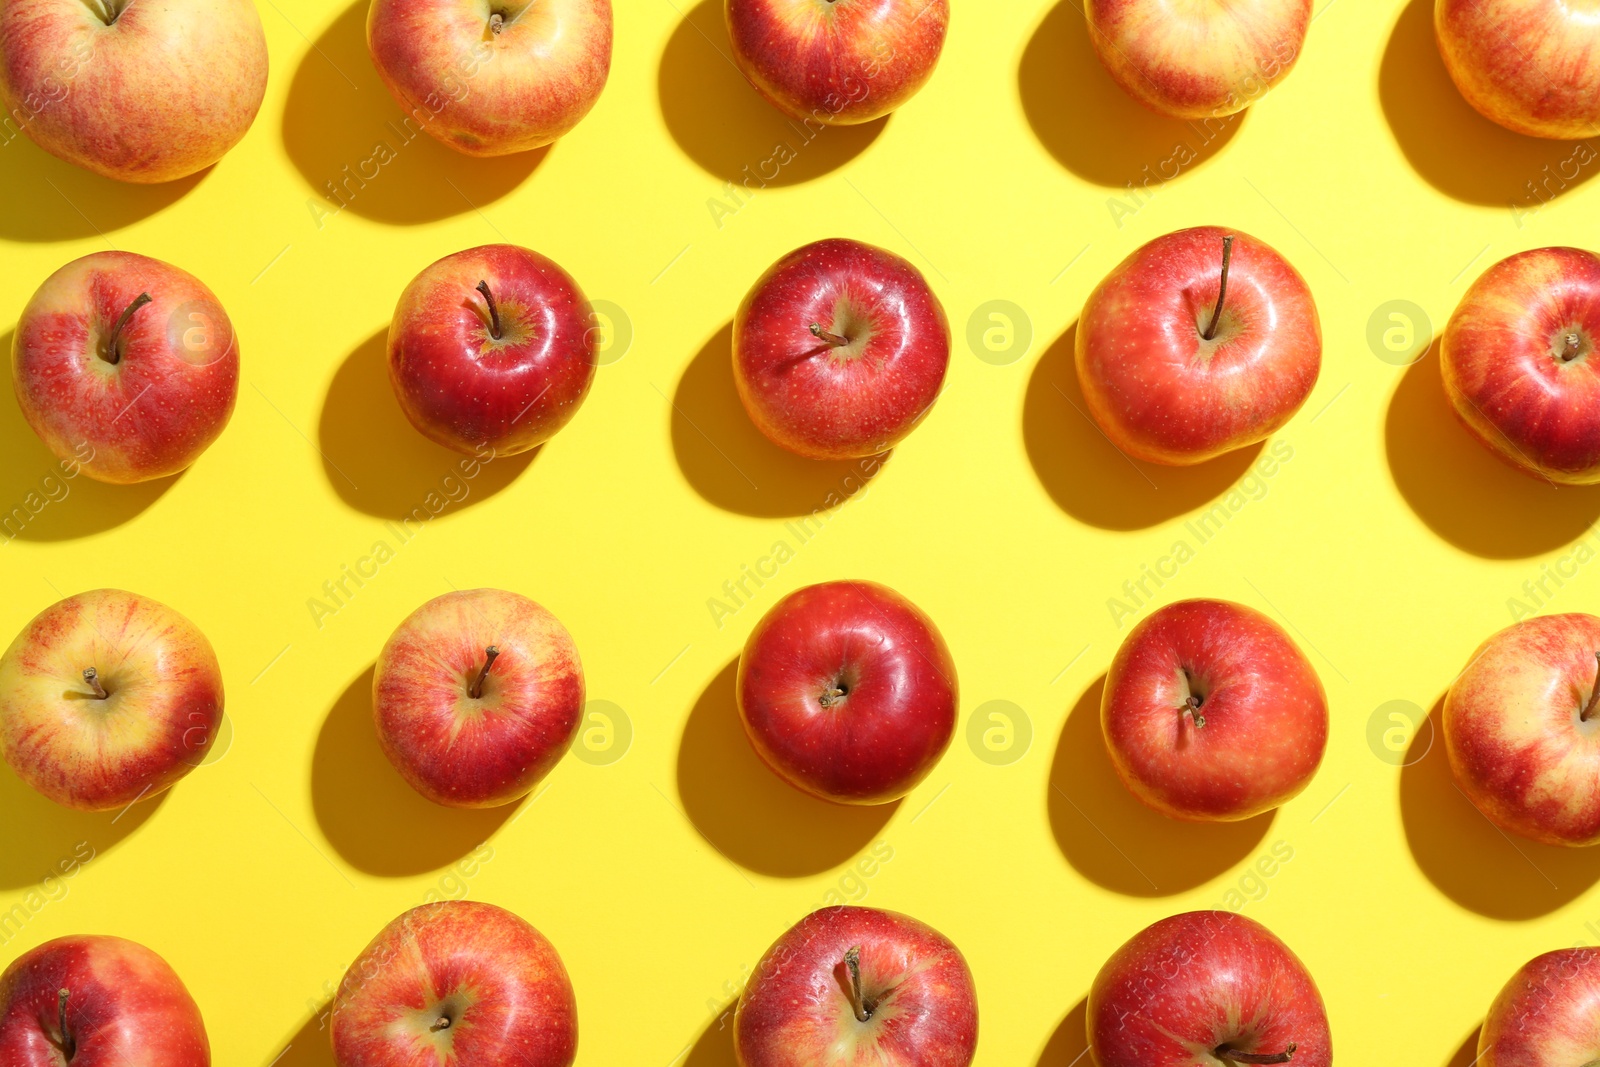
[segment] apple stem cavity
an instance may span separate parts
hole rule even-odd
[[[76,1051],[76,1043],[67,1026],[66,1011],[70,995],[69,989],[61,988],[58,993],[58,1021],[61,1037],[61,1051],[65,1060],[69,1061],[74,1058]]]
[[[469,690],[469,696],[474,699],[481,698],[483,687],[492,666],[499,653],[497,646],[491,645],[485,648],[485,661],[478,675]]]
[[[98,680],[97,668],[91,667],[83,670],[82,675],[86,683],[91,687],[96,699],[104,700],[109,698],[109,693]]]
[[[503,333],[498,313],[497,306],[487,282],[481,279],[476,288],[484,297],[490,315],[490,335],[495,340],[502,340]]]
[[[101,357],[114,366],[120,362],[121,355],[118,345],[120,333],[133,314],[142,307],[152,302],[152,297],[147,293],[140,293],[123,311],[116,321],[106,340]]]
[[[1244,1064],[1280,1064],[1290,1062],[1297,1047],[1296,1043],[1290,1043],[1282,1053],[1249,1053],[1231,1049],[1227,1044],[1219,1045],[1213,1052],[1214,1057],[1222,1061]]]
[[[814,336],[835,347],[844,347],[852,343],[849,338],[840,335],[826,330],[818,323],[810,323],[809,329]]]
[[[845,953],[844,961],[851,979],[851,1004],[856,1020],[861,1023],[870,1022],[877,1003],[862,997],[860,969],[860,946],[854,946]]]
[[[1209,341],[1214,338],[1223,309],[1231,257],[1231,251],[1234,238],[1232,234],[1223,236],[1223,252],[1218,297],[1210,320],[1202,335],[1203,339]]]

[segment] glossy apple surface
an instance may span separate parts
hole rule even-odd
[[[733,325],[734,378],[740,399],[758,430],[779,446],[812,459],[873,457],[897,445],[921,422],[939,395],[949,361],[951,332],[942,306],[917,268],[889,251],[851,240],[831,239],[809,244],[783,257],[760,277],[739,306]]]
[[[457,252],[430,265],[406,287],[395,311],[388,336],[389,377],[400,407],[413,426],[434,442],[466,454],[479,454],[485,444],[501,455],[517,454],[541,445],[571,420],[587,395],[595,374],[597,337],[589,305],[574,279],[546,256],[514,245],[488,245]]]
[[[1587,7],[1558,0],[1435,0],[1434,21],[1439,50],[1449,74],[1464,98],[1485,117],[1520,134],[1565,140],[1585,139],[1600,132],[1600,24]]]
[[[1303,964],[1283,942],[1255,920],[1225,911],[1194,911],[1163,919],[1139,932],[1111,956],[1094,979],[1087,1000],[1088,1039],[1097,1067],[1231,1067],[1235,1064],[1289,1063],[1296,1067],[1330,1067],[1333,1061],[1329,1028],[1321,996]]]
[[[1478,649],[1447,692],[1443,712],[1443,733],[1451,769],[1462,792],[1499,828],[1549,844],[1578,846],[1600,843],[1600,701],[1596,700],[1597,659],[1600,655],[1600,618],[1585,614],[1565,614],[1525,619],[1491,636]]]
[[[214,294],[199,280],[177,267],[137,254],[113,251],[92,254],[68,263],[46,279],[22,311],[11,352],[14,390],[25,419],[56,457],[74,462],[95,479],[115,483],[132,483],[170,476],[190,466],[223,431],[235,407],[239,375],[239,350],[231,322]]]
[[[1472,284],[1451,317],[1442,339],[1441,367],[1445,388],[1460,421],[1477,440],[1517,468],[1552,482],[1575,485],[1600,483],[1600,329],[1600,256],[1577,248],[1543,248],[1513,255],[1492,266]]]
[[[260,19],[251,0],[8,0],[0,6],[0,99],[11,122],[52,155],[107,177],[128,182],[157,183],[185,177],[214,164],[245,136],[264,98],[269,57]]]
[[[1578,947],[1549,952],[1534,958],[1517,971],[1491,1004],[1479,1036],[1476,1067],[1566,1067],[1573,1064],[1588,1064],[1600,1060],[1600,948]]]
[[[1134,458],[1171,465],[1193,465],[1263,440],[1285,425],[1309,396],[1320,371],[1322,343],[1317,310],[1308,286],[1294,268],[1269,246],[1239,231],[1206,226],[1173,232],[1143,245],[1119,264],[1090,294],[1076,328],[1075,363],[1089,412],[1114,445]],[[1232,237],[1222,309],[1212,328],[1221,283],[1226,237]]]
[[[1325,692],[1312,666],[1287,634],[1268,617],[1245,606],[1221,600],[1185,600],[1162,607],[1139,622],[1125,638],[1108,671],[1101,707],[1102,728],[1112,762],[1123,783],[1147,806],[1177,819],[1226,821],[1248,818],[1281,805],[1303,790],[1317,771],[1326,747],[1329,719]]]
[[[608,78],[612,52],[613,28],[611,0],[493,0],[372,0],[367,19],[368,48],[378,73],[407,116],[406,122],[457,150],[473,156],[499,156],[543,147],[568,133],[593,108]]]
[[[132,593],[105,589],[70,596],[41,612],[20,633],[0,659],[0,735],[7,764],[29,785],[58,804],[85,811],[114,810],[162,792],[198,765],[215,736],[223,713],[223,681],[212,646],[193,623],[169,607]]]
[[[951,742],[956,719],[957,683],[954,661],[931,619],[908,600],[885,586],[865,581],[835,581],[803,588],[784,598],[761,619],[746,641],[737,672],[737,703],[745,731],[760,758],[781,777],[803,791],[838,803],[883,804],[905,795],[927,776]]]
[[[207,1067],[211,1062],[208,1039],[198,1007],[175,972],[158,954],[137,943],[114,936],[68,936],[49,941],[18,957],[0,976],[0,1062],[9,1067]]]
[[[545,937],[517,915],[491,904],[461,900],[425,904],[401,915],[383,929],[349,968],[334,999],[330,1025],[333,1054],[339,1067],[431,1067],[435,1064],[570,1067],[577,1049],[577,1011],[572,986],[558,953]]]
[[[725,14],[735,61],[750,83],[776,107],[807,125],[847,125],[867,122],[885,116],[909,100],[930,78],[942,50],[949,18],[947,0],[726,0]]]
[[[756,965],[737,1007],[733,1029],[739,1067],[967,1067],[974,1058],[978,1027],[978,1008],[972,974],[957,947],[934,929],[908,916],[872,908],[840,906],[814,911],[779,938]]]
[[[585,689],[579,654],[568,632],[553,614],[525,596],[495,588],[449,592],[422,605],[400,625],[385,645],[375,666],[373,706],[380,746],[403,777],[422,794],[435,802],[456,807],[489,807],[509,803],[527,794],[555,765],[569,748],[581,720]]]

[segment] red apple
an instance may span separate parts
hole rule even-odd
[[[1223,821],[1245,819],[1277,807],[1301,792],[1314,776],[1326,748],[1329,718],[1325,693],[1315,671],[1288,635],[1264,614],[1228,601],[1197,599],[1168,604],[1139,622],[1122,643],[1107,674],[1101,708],[1102,728],[1113,765],[1124,784],[1148,807],[1177,819]]]
[[[948,22],[948,0],[846,0],[726,0],[726,18],[735,61],[750,83],[776,107],[802,122],[829,125],[859,124],[885,116],[909,100],[931,76],[942,50]]]
[[[469,455],[488,445],[499,455],[519,454],[543,444],[570,421],[587,395],[596,370],[596,338],[589,304],[573,278],[547,257],[514,245],[488,245],[457,252],[430,265],[407,286],[395,311],[388,336],[389,377],[402,411],[416,428],[434,442]]]
[[[585,689],[579,654],[568,632],[553,614],[525,596],[495,588],[446,593],[417,608],[397,629],[381,651],[375,667],[373,701],[375,725],[382,749],[407,782],[432,801],[454,807],[489,807],[507,804],[527,794],[555,765],[569,748],[581,720]]]
[[[921,422],[940,393],[949,360],[951,336],[944,309],[917,268],[888,251],[848,239],[830,239],[812,243],[786,255],[764,273],[741,302],[733,323],[734,378],[741,401],[758,429],[777,445],[808,458],[835,459],[875,456],[897,445]]]
[[[211,1060],[208,1039],[198,1007],[175,972],[159,955],[138,943],[113,936],[67,936],[44,943],[13,961],[0,976],[0,1062],[9,1067],[209,1067]]]
[[[392,95],[409,116],[406,121],[460,152],[475,156],[497,156],[540,148],[567,134],[592,109],[607,81],[612,54],[613,24],[610,0],[541,0],[537,3],[465,0],[373,0],[368,12],[367,39],[373,63]]]
[[[1331,1067],[1331,1038],[1322,999],[1308,971],[1288,947],[1259,922],[1228,911],[1197,911],[1171,916],[1144,929],[1116,951],[1098,972],[1086,1001],[1088,1039],[1097,1067],[1185,1067],[1291,1063],[1296,1067]]]
[[[29,785],[56,803],[84,811],[114,810],[167,789],[196,766],[215,737],[223,711],[223,682],[213,648],[197,627],[178,612],[155,601],[120,590],[103,589],[71,596],[49,607],[26,626],[0,658],[0,735],[6,763]]]
[[[164,0],[160,4],[127,0],[8,0],[0,6],[0,99],[13,129],[18,126],[46,152],[107,177],[129,182],[158,183],[185,177],[212,165],[244,137],[263,101],[268,73],[268,53],[260,19],[252,0]]]
[[[1090,294],[1076,328],[1075,363],[1090,414],[1115,446],[1137,459],[1172,465],[1191,465],[1263,440],[1286,424],[1309,396],[1320,370],[1322,344],[1318,315],[1310,290],[1295,269],[1269,246],[1245,234],[1215,227],[1199,227],[1173,232],[1143,245],[1120,263]]]
[[[1595,350],[1600,337],[1600,257],[1585,250],[1557,247],[1521,252],[1490,267],[1469,288],[1450,319],[1442,338],[1441,367],[1446,392],[1461,422],[1475,438],[1511,464],[1531,474],[1563,485],[1600,483],[1600,356]]]
[[[515,914],[494,905],[461,899],[422,905],[399,916],[379,933],[346,972],[333,1002],[331,1025],[332,1052],[339,1067],[420,1067],[424,1064],[509,1065],[520,1067],[568,1067],[575,1059],[577,1044],[577,1009],[571,984],[557,951],[536,929]]]
[[[1520,134],[1565,140],[1587,139],[1600,131],[1600,26],[1586,8],[1558,0],[1436,0],[1434,18],[1438,46],[1448,72],[1465,100],[1487,118]]]
[[[1301,53],[1312,16],[1312,0],[1205,0],[1177,7],[1159,0],[1086,0],[1086,11],[1090,40],[1099,59],[1124,92],[1156,112],[1191,121],[1230,116],[1250,106],[1286,77]]]
[[[1448,758],[1457,786],[1499,828],[1548,844],[1577,846],[1600,844],[1600,685],[1596,678],[1600,649],[1600,618],[1583,613],[1528,618],[1496,633],[1480,646],[1446,694],[1442,724]]]
[[[909,916],[871,908],[838,905],[815,911],[782,935],[757,964],[739,1000],[734,1023],[734,1043],[739,1067],[853,1067],[870,1063],[876,1067],[967,1067],[974,1059],[978,1027],[978,1010],[973,978],[959,949],[942,934]]]
[[[1563,1067],[1600,1061],[1600,949],[1585,946],[1548,952],[1526,963],[1493,1000],[1480,1032],[1475,1067]]]
[[[216,297],[201,281],[177,267],[133,253],[111,251],[92,254],[70,262],[46,279],[23,310],[15,332],[12,354],[13,383],[23,416],[57,457],[72,460],[95,479],[115,483],[133,483],[169,476],[187,468],[223,432],[236,402],[240,355],[231,322]]]
[[[761,759],[778,775],[802,791],[842,804],[879,804],[903,797],[925,778],[950,744],[956,720],[957,684],[954,662],[932,620],[912,603],[886,586],[864,581],[833,581],[803,588],[785,597],[762,618],[746,641],[737,671],[737,704],[746,734]]]

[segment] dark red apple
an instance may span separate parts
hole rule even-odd
[[[547,257],[522,247],[500,243],[463,250],[431,264],[405,288],[395,312],[387,339],[390,380],[402,411],[421,433],[443,446],[471,455],[488,445],[498,456],[520,453],[543,444],[570,421],[589,392],[596,368],[596,338],[590,306],[574,279]]]
[[[783,257],[761,276],[740,304],[733,325],[734,376],[740,399],[755,425],[774,443],[799,455],[819,459],[859,458],[879,454],[897,445],[921,422],[940,393],[949,360],[951,336],[944,309],[919,271],[906,260],[883,249],[845,239],[829,239],[809,244]]]
[[[176,973],[157,953],[137,943],[114,936],[68,936],[49,941],[18,957],[0,976],[0,1064],[10,1067],[203,1067],[211,1064],[210,1049],[200,1011]]]
[[[737,1006],[734,1025],[735,1054],[741,1067],[968,1067],[974,1058],[978,1027],[978,1008],[972,975],[959,949],[940,933],[908,916],[872,908],[840,906],[814,911],[779,938],[756,965]]]
[[[762,760],[790,784],[815,796],[841,803],[878,805],[902,797],[926,777],[951,742],[956,719],[957,683],[954,661],[931,619],[908,600],[886,586],[864,581],[836,581],[805,587],[784,598],[761,619],[746,641],[737,672],[737,701],[745,732]]]
[[[1326,747],[1329,719],[1325,692],[1315,671],[1289,636],[1268,617],[1248,607],[1221,600],[1195,599],[1169,604],[1141,620],[1125,638],[1108,671],[1101,707],[1102,728],[1112,762],[1120,778],[1139,799],[1162,814],[1189,820],[1239,820],[1277,807],[1302,791],[1317,771]]]
[[[1513,466],[1552,482],[1575,485],[1600,483],[1600,334],[1600,257],[1583,249],[1557,247],[1521,252],[1494,264],[1472,284],[1451,317],[1442,338],[1441,365],[1445,389],[1460,420],[1474,437]]]
[[[1534,958],[1517,971],[1492,1002],[1480,1032],[1475,1067],[1563,1067],[1600,1062],[1600,948],[1577,947],[1549,952]]]
[[[1186,1067],[1292,1063],[1294,1067],[1332,1067],[1331,1039],[1323,1001],[1308,971],[1290,949],[1259,922],[1228,911],[1195,911],[1168,917],[1142,930],[1113,954],[1094,979],[1087,1000],[1087,1036],[1097,1067]]]
[[[1116,447],[1137,459],[1172,465],[1191,465],[1266,439],[1288,422],[1312,391],[1319,373],[1322,347],[1318,314],[1308,285],[1290,264],[1268,245],[1240,232],[1205,225],[1168,234],[1141,246],[1118,265],[1090,294],[1076,327],[1075,364],[1090,414]]]

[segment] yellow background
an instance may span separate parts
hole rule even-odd
[[[262,0],[273,70],[265,106],[245,141],[204,177],[154,189],[118,186],[73,170],[20,139],[0,149],[0,330],[56,266],[102,247],[136,250],[186,267],[219,293],[242,339],[243,379],[232,425],[194,468],[168,485],[113,490],[80,478],[0,551],[0,633],[8,636],[59,596],[102,585],[130,588],[177,607],[208,633],[224,666],[233,739],[221,758],[122,818],[72,816],[0,776],[0,910],[21,902],[29,918],[0,957],[70,932],[114,932],[151,945],[174,964],[203,1009],[218,1064],[328,1064],[315,1008],[377,928],[433,891],[508,905],[551,937],[571,971],[581,1012],[581,1063],[711,1067],[733,1061],[717,1013],[776,934],[834,893],[914,914],[955,939],[974,969],[981,1002],[980,1065],[1066,1065],[1083,1050],[1081,999],[1104,956],[1143,925],[1175,911],[1238,902],[1297,950],[1321,986],[1344,1062],[1468,1063],[1481,1012],[1510,973],[1534,953],[1600,937],[1600,851],[1567,854],[1501,837],[1450,786],[1439,747],[1410,767],[1383,704],[1432,709],[1477,642],[1512,620],[1506,600],[1564,558],[1600,513],[1597,490],[1553,489],[1498,466],[1450,420],[1432,354],[1407,371],[1375,355],[1367,323],[1386,301],[1411,300],[1440,328],[1471,279],[1497,258],[1530,246],[1595,243],[1591,152],[1561,172],[1574,146],[1519,139],[1478,118],[1453,93],[1433,48],[1426,1],[1322,0],[1301,61],[1285,82],[1211,144],[1128,103],[1094,61],[1074,2],[956,3],[944,58],[926,90],[878,128],[827,132],[720,225],[708,202],[792,134],[727,64],[717,0],[620,0],[611,84],[575,133],[537,157],[485,163],[411,143],[341,213],[315,190],[368,158],[395,108],[372,73],[361,35],[364,7]],[[1273,244],[1306,275],[1323,315],[1325,366],[1312,398],[1280,437],[1294,452],[1203,546],[1184,525],[1246,473],[1247,455],[1188,472],[1130,466],[1074,410],[1069,331],[1091,286],[1138,243],[1199,222],[1238,227]],[[1325,764],[1306,792],[1275,815],[1240,827],[1179,827],[1141,811],[1112,779],[1095,726],[1100,678],[1122,635],[1105,602],[1183,538],[1196,550],[1158,597],[1220,596],[1260,607],[1288,625],[1326,682],[1334,721]],[[822,500],[847,472],[785,457],[754,436],[731,393],[727,322],[750,282],[783,251],[835,234],[886,245],[924,269],[957,335],[946,391],[926,422],[804,546],[783,524]],[[403,424],[382,374],[381,340],[398,292],[423,265],[462,247],[505,240],[538,248],[627,315],[634,336],[572,423],[534,458],[498,461],[402,548],[383,524],[423,502],[453,461]],[[403,615],[435,594],[482,584],[528,593],[562,618],[582,650],[591,698],[620,705],[634,729],[630,750],[610,765],[566,759],[535,802],[487,816],[431,809],[384,765],[365,719],[372,658]],[[892,810],[836,811],[790,793],[753,763],[732,717],[731,665],[758,615],[791,588],[845,575],[886,581],[932,614],[952,648],[962,678],[962,731],[926,783]],[[1027,755],[1005,767],[980,761],[965,738],[966,716],[991,699],[1021,706],[1034,730]],[[8,399],[0,400],[0,506],[19,504],[53,466]],[[973,310],[994,299],[1023,308],[1033,335],[1027,354],[1003,366],[980,360],[965,340]],[[397,555],[319,627],[306,603],[382,538]],[[716,626],[706,603],[784,539],[796,553],[743,609]],[[1550,610],[1592,608],[1596,570],[1570,562]],[[73,880],[30,898],[44,872],[86,840],[96,856]],[[1195,156],[1175,179],[1130,197],[1181,143]],[[1293,853],[1266,878],[1249,872],[1279,841]],[[459,866],[486,838],[493,858]],[[885,845],[890,862],[851,866]]]

